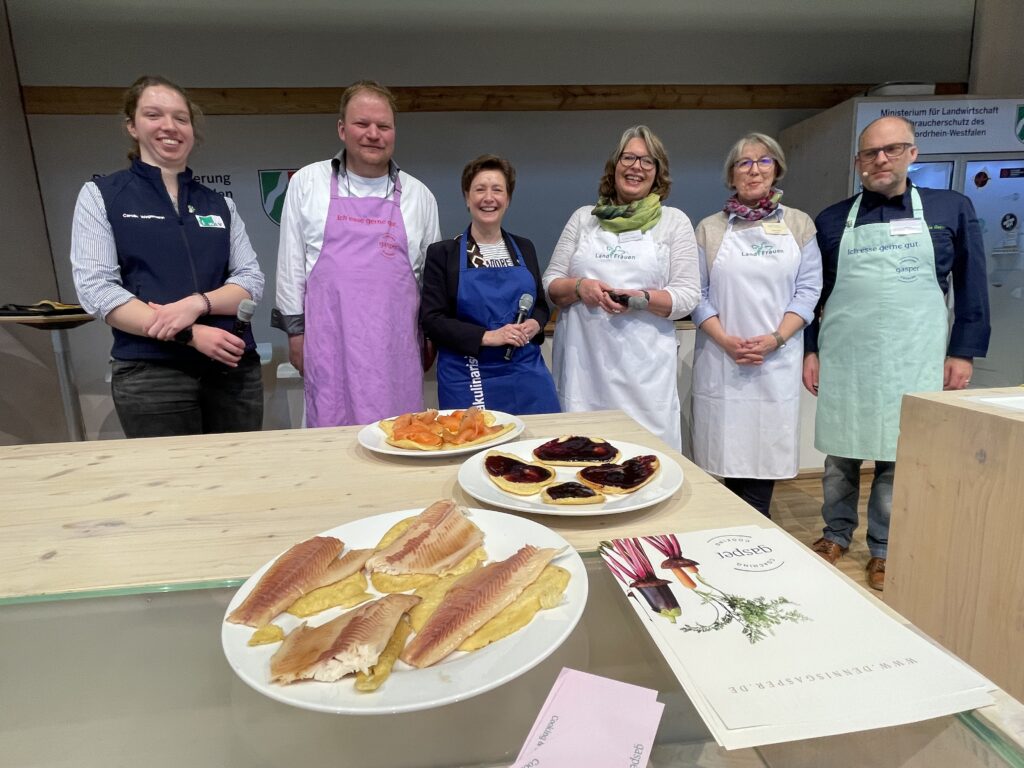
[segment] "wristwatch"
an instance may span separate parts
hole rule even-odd
[[[192,325],[183,329],[176,334],[174,338],[175,342],[186,345],[193,340],[193,334]]]
[[[650,293],[646,290],[642,290],[643,296],[630,296],[628,299],[628,307],[632,310],[644,310],[648,308],[650,301]]]

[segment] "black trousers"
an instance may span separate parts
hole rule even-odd
[[[263,391],[259,356],[250,350],[240,360],[237,368],[232,369],[211,361],[188,371],[157,362],[114,360],[112,370],[112,394],[116,411],[127,438],[251,431],[262,429],[263,411]]]
[[[770,519],[770,505],[776,480],[751,478],[723,478],[724,485],[731,491],[756,509],[763,515]]]

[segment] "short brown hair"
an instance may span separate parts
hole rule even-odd
[[[202,112],[198,105],[192,100],[185,89],[165,77],[153,75],[145,75],[138,78],[124,93],[122,110],[125,117],[125,124],[134,123],[135,116],[141,96],[147,88],[158,86],[165,87],[175,91],[183,98],[187,106],[196,144],[200,144],[202,139],[201,128]],[[139,145],[136,139],[131,139],[132,145],[128,152],[129,160],[137,159],[140,155]]]
[[[351,100],[361,93],[368,93],[376,96],[386,101],[394,116],[398,112],[395,98],[393,94],[388,88],[373,80],[360,80],[349,86],[344,92],[340,100],[339,119],[344,123],[346,109]]]
[[[496,170],[501,172],[505,178],[508,195],[510,199],[514,191],[516,180],[516,171],[509,161],[499,156],[492,154],[485,154],[479,156],[467,164],[462,172],[461,183],[463,196],[467,194],[473,180],[480,172],[488,170]]]
[[[668,197],[671,186],[671,180],[667,153],[660,139],[645,125],[638,125],[626,129],[622,135],[616,149],[606,163],[599,185],[599,197],[617,200],[617,192],[615,186],[615,167],[627,144],[636,137],[642,139],[656,164],[654,180],[651,191],[659,195],[660,200],[664,201]]]

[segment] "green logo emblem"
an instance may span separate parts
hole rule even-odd
[[[260,189],[264,212],[273,223],[280,226],[285,194],[291,178],[297,169],[275,169],[273,170],[258,170]]]
[[[1018,104],[1017,107],[1016,118],[1014,126],[1015,134],[1018,140],[1022,143],[1024,143],[1024,104]]]

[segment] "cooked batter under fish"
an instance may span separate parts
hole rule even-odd
[[[386,646],[402,616],[421,600],[415,595],[391,594],[348,612],[320,626],[311,628],[305,622],[288,635],[270,661],[271,681],[284,684],[306,679],[330,682],[355,672],[366,672],[376,663],[381,652]]]
[[[483,533],[465,517],[463,508],[451,500],[440,500],[424,510],[396,540],[370,557],[366,564],[367,571],[398,575],[410,573],[429,574],[442,574],[459,563],[483,542]]]
[[[450,589],[442,602],[400,656],[401,660],[420,669],[436,663],[450,654],[467,638],[517,598],[522,591],[538,577],[545,567],[559,551],[553,548],[539,549],[531,545],[526,545],[508,559],[481,567],[460,578]]]
[[[297,599],[310,591],[345,578],[361,569],[372,553],[370,549],[352,550],[343,557],[337,558],[345,545],[338,538],[317,536],[295,545],[280,556],[266,572],[243,602],[228,616],[227,621],[259,628],[269,623]]]

